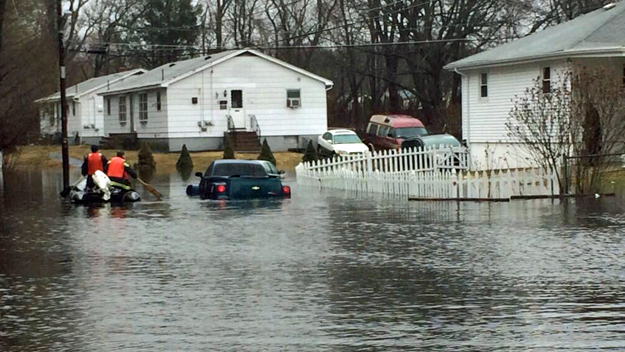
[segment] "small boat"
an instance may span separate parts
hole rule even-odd
[[[92,176],[95,186],[92,190],[87,190],[86,183],[87,183],[86,179],[73,186],[72,187],[69,194],[70,200],[74,203],[80,204],[99,203],[110,202],[115,203],[140,201],[140,195],[134,190],[126,190],[111,186],[109,177],[101,171],[96,171],[96,173]]]

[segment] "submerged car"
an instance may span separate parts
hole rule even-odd
[[[342,129],[338,129],[329,131],[318,137],[318,143],[317,151],[320,156],[332,157],[337,156],[357,155],[368,151],[368,147],[362,142],[356,133],[350,130]]]
[[[272,163],[266,161],[252,160],[217,160],[212,162],[204,173],[199,172],[195,175],[201,178],[200,182],[198,186],[187,186],[187,195],[198,195],[203,199],[239,199],[270,198],[274,197],[291,198],[291,188],[287,185],[282,184],[281,177],[284,171],[278,171]]]

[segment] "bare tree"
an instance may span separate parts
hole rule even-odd
[[[560,79],[560,83],[553,86],[548,94],[543,92],[542,82],[537,79],[532,87],[526,89],[524,95],[516,97],[506,125],[510,142],[515,143],[528,154],[535,163],[543,168],[555,170],[561,187],[565,177],[559,169],[563,156],[568,154],[571,148],[572,136],[578,135],[577,124],[571,122],[571,109],[570,72],[566,72]]]
[[[47,36],[52,32],[47,27],[47,4],[37,0],[24,0],[4,7],[4,14],[2,26],[2,46],[0,53],[0,150],[11,151],[19,144],[27,142],[32,135],[39,130],[38,107],[32,102],[56,88],[56,77],[57,71],[49,69],[56,61],[55,46],[50,44],[52,38]]]
[[[563,73],[558,83],[545,92],[541,82],[537,80],[534,86],[527,89],[524,96],[516,98],[506,126],[513,142],[518,142],[531,156],[534,162],[542,167],[556,169],[561,186],[565,177],[572,181],[578,193],[598,192],[604,175],[614,159],[604,156],[623,152],[625,129],[625,91],[622,80],[608,68],[602,66],[594,67],[571,66]],[[570,162],[566,175],[559,169],[564,156],[574,157]]]
[[[256,23],[255,19],[257,8],[258,0],[234,0],[234,1],[230,15],[230,20],[232,24],[234,41],[236,47],[247,47],[253,44],[252,40]]]
[[[2,32],[4,19],[6,6],[7,0],[0,0],[0,53],[2,49]],[[0,80],[2,76],[0,71]]]
[[[625,152],[623,148],[625,140],[625,86],[619,73],[615,74],[614,69],[603,66],[588,67],[580,66],[574,66],[572,70],[571,81],[573,92],[572,107],[571,105],[573,123],[577,124],[579,133],[575,137],[575,141],[572,145],[574,156],[585,156],[573,163],[574,181],[577,191],[581,193],[598,192],[606,171],[611,167],[614,157],[602,156]]]
[[[213,6],[210,1],[205,5],[214,9],[212,13],[214,28],[215,37],[216,43],[216,48],[218,51],[223,49],[224,45],[224,36],[223,32],[224,26],[224,20],[226,16],[228,9],[233,2],[233,0],[214,0],[215,2]]]
[[[125,41],[124,34],[129,32],[144,12],[144,8],[140,6],[142,0],[93,0],[92,6],[85,10],[84,14],[86,21],[93,29],[93,33],[87,40],[86,44],[89,45],[89,52],[95,55],[93,62],[93,75],[98,76],[111,73],[110,62],[116,58],[110,55],[111,47],[116,45],[112,43]]]

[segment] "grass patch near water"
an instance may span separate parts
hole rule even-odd
[[[50,153],[61,153],[61,146],[25,146],[19,148],[15,156],[16,157],[15,166],[20,167],[57,167],[62,164],[60,158],[58,160],[50,157]],[[164,153],[158,153],[154,152],[153,154],[156,165],[156,173],[166,173],[176,171],[176,163],[180,155],[180,152]],[[223,151],[208,151],[206,152],[191,152],[190,154],[193,160],[195,171],[204,171],[212,161],[223,158]],[[277,152],[273,154],[277,160],[277,169],[292,170],[301,162],[302,154],[290,152]],[[69,146],[69,157],[81,160],[90,152],[90,146],[86,145],[79,146]],[[138,160],[138,151],[126,151],[125,157],[129,164],[134,165]],[[236,152],[236,159],[257,159],[259,153],[240,153]],[[104,150],[99,151],[106,156],[109,160],[116,155],[116,150]]]

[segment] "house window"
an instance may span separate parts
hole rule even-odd
[[[301,98],[300,89],[288,89],[287,92],[287,107],[292,108],[297,108],[301,106]]]
[[[480,79],[480,97],[484,98],[488,97],[488,74],[486,73],[482,73]]]
[[[544,67],[542,71],[542,89],[543,93],[550,93],[551,91],[551,74],[550,67]]]
[[[111,99],[109,98],[106,99],[107,105],[107,115],[111,115]]]
[[[161,111],[161,94],[160,92],[156,92],[156,103],[157,111]]]
[[[139,121],[142,123],[147,123],[148,117],[148,94],[146,93],[141,93],[143,94],[139,94]]]
[[[75,103],[75,101],[72,101],[72,116],[76,116]]]
[[[127,121],[126,99],[126,97],[125,96],[121,96],[123,97],[119,97],[119,123],[121,124],[125,124]]]
[[[57,107],[55,103],[54,105],[50,106],[49,107],[49,118],[50,126],[54,126],[56,121],[57,111]]]

